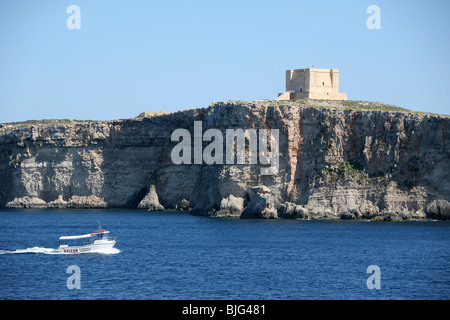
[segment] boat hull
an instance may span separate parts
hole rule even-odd
[[[99,253],[107,251],[113,248],[116,243],[116,241],[115,240],[111,241],[103,240],[99,240],[101,241],[96,241],[95,243],[78,246],[60,246],[58,247],[58,251],[66,253],[72,253],[76,254],[85,253]]]

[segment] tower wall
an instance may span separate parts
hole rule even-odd
[[[346,93],[339,93],[339,69],[327,69],[308,68],[302,69],[286,70],[286,92],[290,92],[292,94],[280,96],[280,100],[286,99],[287,95],[292,100],[304,98],[315,99],[346,100],[347,98]]]

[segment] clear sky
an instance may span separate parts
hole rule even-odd
[[[450,17],[450,1],[378,0],[326,0],[312,1],[180,0],[115,1],[111,0],[0,0],[0,123],[33,119],[52,119],[57,118],[107,120],[135,117],[141,111],[173,111],[207,106],[214,101],[272,99],[285,90],[285,70],[311,67],[340,69],[340,92],[346,92],[350,100],[378,101],[420,111],[450,114],[450,108]],[[373,3],[381,9],[381,29],[368,30],[366,22],[370,15],[365,11]],[[79,5],[81,29],[69,30],[66,25],[68,5]]]

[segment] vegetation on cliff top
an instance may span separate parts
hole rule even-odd
[[[229,102],[248,104],[253,104],[256,102],[267,106],[274,105],[286,105],[300,107],[307,107],[324,108],[337,109],[360,110],[390,112],[396,112],[420,114],[443,116],[447,116],[449,115],[444,115],[419,111],[415,111],[408,109],[399,107],[394,105],[370,101],[348,100],[323,100],[303,99],[299,99],[301,100],[289,101],[261,100],[257,100],[253,102],[241,101],[226,101]]]
[[[39,125],[49,125],[47,126],[56,125],[81,124],[86,123],[92,123],[97,121],[91,120],[83,120],[63,119],[44,119],[40,120],[28,120],[20,122],[13,122],[0,124],[0,135],[16,129],[27,128]]]
[[[279,106],[283,105],[306,108],[307,107],[321,108],[338,109],[357,110],[410,113],[432,115],[448,117],[450,115],[441,115],[439,114],[414,111],[388,104],[377,102],[350,100],[322,100],[300,99],[302,100],[290,101],[260,100],[251,101],[231,100],[223,102],[245,105],[250,107],[256,104],[266,106]],[[58,125],[91,123],[97,121],[91,120],[54,119],[45,119],[41,120],[29,120],[21,122],[13,122],[0,124],[0,135],[16,129],[31,127],[35,125]],[[142,112],[134,119],[141,119],[145,117],[151,117],[169,114],[161,110],[161,112]],[[219,102],[214,102],[210,105],[212,106]]]

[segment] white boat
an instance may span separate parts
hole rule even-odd
[[[110,231],[104,230],[100,230],[100,227],[99,230],[93,231],[89,234],[70,236],[60,236],[60,244],[58,248],[58,251],[66,253],[87,253],[104,252],[109,250],[113,248],[116,243],[116,237],[111,236]]]

